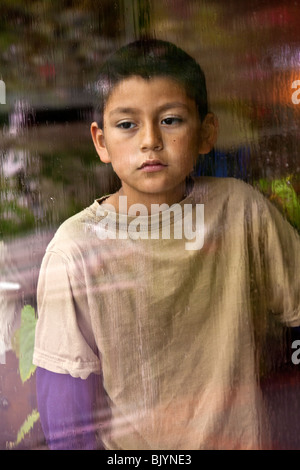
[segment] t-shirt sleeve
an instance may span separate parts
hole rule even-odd
[[[50,251],[45,254],[40,271],[37,293],[38,318],[35,337],[35,344],[33,360],[34,364],[49,371],[58,373],[69,374],[74,377],[86,378],[92,373],[100,373],[100,362],[91,324],[86,289],[83,281],[77,278],[70,268],[70,264],[62,255]]]
[[[276,207],[269,201],[265,199],[265,202],[257,206],[257,215],[260,221],[259,246],[260,258],[261,280],[264,286],[264,294],[268,310],[278,316],[279,320],[290,326],[296,326],[300,325],[300,238],[299,234],[282,215]]]
[[[86,379],[74,378],[69,375],[63,374],[56,374],[47,370],[38,367],[36,371],[36,380],[38,407],[42,426],[47,443],[51,450],[96,450],[99,446],[99,441],[96,437],[98,430],[94,418],[93,411],[95,391],[97,390],[97,384],[98,376],[92,374]]]

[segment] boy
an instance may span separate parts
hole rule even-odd
[[[37,369],[38,398],[42,425],[51,448],[103,448],[112,450],[181,449],[256,449],[269,447],[258,381],[258,357],[256,339],[262,336],[266,314],[271,312],[290,325],[299,325],[300,292],[299,287],[300,241],[297,233],[265,198],[245,183],[232,179],[202,177],[196,180],[190,176],[197,157],[210,151],[217,138],[217,119],[208,110],[204,73],[194,59],[170,43],[156,40],[134,42],[116,52],[103,66],[97,86],[97,120],[90,125],[93,142],[102,162],[111,163],[121,182],[121,191],[95,201],[92,205],[63,224],[48,247],[41,269],[38,291],[38,318],[34,359]]]

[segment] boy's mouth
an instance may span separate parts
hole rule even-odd
[[[164,163],[157,159],[152,159],[154,160],[147,160],[144,162],[142,164],[138,169],[143,171],[146,172],[153,172],[160,171],[167,167],[168,165]]]

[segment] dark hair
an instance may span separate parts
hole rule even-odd
[[[199,115],[201,120],[204,118],[208,111],[206,83],[205,76],[199,64],[187,53],[172,43],[156,39],[143,39],[131,43],[121,48],[110,56],[101,67],[99,77],[94,87],[95,97],[95,109],[94,118],[100,127],[103,127],[103,114],[106,103],[113,89],[120,81],[133,76],[139,76],[145,79],[150,79],[154,77],[161,76],[173,79],[181,84],[185,89],[187,95],[195,101],[197,106]]]

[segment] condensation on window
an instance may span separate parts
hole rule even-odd
[[[0,7],[0,449],[48,449],[39,417],[36,393],[35,366],[31,363],[37,312],[36,290],[40,267],[47,245],[62,222],[88,206],[97,198],[119,189],[119,182],[109,164],[101,163],[91,140],[90,125],[93,119],[93,102],[90,93],[102,62],[115,50],[129,42],[144,37],[154,37],[173,42],[193,56],[205,70],[210,109],[219,118],[219,138],[210,153],[199,157],[194,170],[196,175],[239,179],[253,186],[275,205],[296,231],[300,229],[300,170],[299,147],[300,101],[300,2],[250,0],[246,2],[213,0],[140,0],[62,1],[32,0],[27,2],[3,0]],[[271,428],[272,446],[277,449],[299,449],[299,360],[296,352],[300,333],[297,328],[288,328],[271,319],[268,324],[258,376]]]

